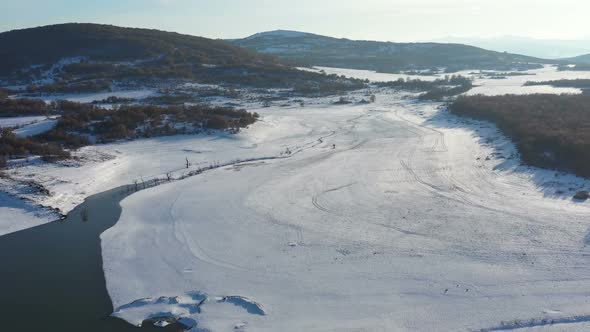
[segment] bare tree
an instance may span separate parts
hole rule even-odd
[[[89,218],[88,210],[89,209],[86,208],[82,209],[80,213],[82,221],[87,222]]]

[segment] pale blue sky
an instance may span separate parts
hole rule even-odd
[[[452,36],[488,36],[515,35],[542,38],[575,39],[590,36],[590,20],[586,19],[590,11],[590,1],[584,0],[362,0],[120,0],[0,0],[0,31],[65,22],[88,22],[113,24],[127,26],[153,28],[215,38],[229,38],[242,37],[258,32],[279,29],[290,29],[348,38],[399,41],[426,40]]]

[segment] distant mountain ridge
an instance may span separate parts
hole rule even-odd
[[[474,37],[450,37],[434,40],[435,42],[452,43],[457,43],[470,45],[500,52],[508,52],[549,59],[557,59],[573,57],[583,54],[590,53],[590,39],[569,40],[547,39],[542,39],[514,36],[503,36],[501,37],[480,38]]]
[[[256,34],[245,38],[232,40],[233,43],[244,48],[264,54],[276,56],[282,59],[304,65],[342,67],[356,69],[366,69],[387,72],[397,72],[401,70],[423,70],[435,67],[444,67],[451,71],[466,69],[493,69],[504,70],[538,68],[540,64],[555,63],[555,61],[514,54],[490,51],[475,47],[461,44],[423,43],[400,43],[358,40],[341,39],[297,31],[281,30],[276,30]]]

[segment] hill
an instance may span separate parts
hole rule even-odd
[[[7,83],[33,85],[32,91],[59,92],[87,92],[108,89],[112,82],[141,81],[142,85],[149,81],[161,81],[165,79],[183,79],[201,83],[218,84],[237,84],[258,87],[292,87],[297,84],[305,84],[309,82],[333,82],[336,78],[297,70],[271,56],[258,54],[222,40],[216,40],[164,31],[80,23],[68,23],[0,33],[0,78]]]
[[[6,75],[12,71],[32,66],[56,62],[64,58],[85,57],[89,60],[102,61],[131,61],[141,59],[147,60],[164,59],[176,62],[191,62],[195,64],[224,65],[251,64],[276,64],[275,60],[269,57],[261,56],[220,40],[213,40],[205,38],[155,30],[132,28],[125,28],[107,25],[70,23],[19,30],[0,33],[0,74]]]
[[[585,54],[579,56],[568,58],[560,59],[561,63],[559,67],[560,70],[586,71],[590,71],[590,54]]]
[[[545,63],[552,63],[554,61],[513,54],[490,51],[475,47],[459,44],[425,43],[401,43],[370,41],[358,41],[346,39],[340,39],[308,33],[293,31],[279,30],[257,34],[243,39],[232,40],[233,43],[250,50],[274,56],[303,65],[324,66],[374,70],[382,72],[397,72],[407,70],[426,70],[436,67],[444,67],[449,73],[465,69],[512,70],[536,68]]]
[[[590,54],[585,54],[579,56],[563,59],[561,60],[568,62],[576,64],[590,64]]]

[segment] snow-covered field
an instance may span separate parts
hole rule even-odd
[[[478,94],[491,95],[516,94],[551,93],[559,94],[566,93],[576,94],[581,93],[581,90],[576,88],[562,88],[550,86],[523,86],[528,81],[547,81],[565,79],[586,79],[590,78],[590,72],[580,71],[558,71],[555,67],[547,66],[542,69],[532,70],[525,72],[533,75],[509,76],[505,79],[476,78],[473,85],[477,86],[465,94],[472,95]],[[463,74],[469,75],[465,71]]]
[[[473,83],[475,87],[465,94],[469,95],[483,94],[488,95],[519,94],[550,93],[558,94],[563,93],[579,94],[582,90],[575,88],[562,88],[550,86],[523,86],[528,81],[545,81],[565,79],[590,79],[590,72],[584,71],[559,71],[553,66],[546,66],[543,68],[522,72],[530,75],[508,76],[504,79],[499,79],[487,78],[478,73],[478,71],[470,70],[461,71],[455,74],[473,78]],[[416,75],[396,74],[380,73],[372,71],[348,69],[324,67],[315,67],[315,69],[302,69],[307,70],[320,71],[322,70],[328,74],[333,74],[362,79],[367,79],[372,82],[379,82],[394,81],[401,78],[406,79],[415,79],[427,81],[443,78],[446,74],[434,75]]]
[[[120,223],[102,235],[104,265],[109,292],[116,308],[115,314],[137,324],[153,314],[179,316],[212,331],[244,330],[249,331],[487,331],[524,328],[562,330],[584,330],[588,325],[590,309],[587,293],[590,269],[587,263],[588,205],[571,201],[571,194],[588,183],[571,176],[519,166],[513,146],[489,124],[460,120],[430,104],[417,104],[395,95],[378,95],[378,104],[292,110],[283,132],[293,123],[316,134],[275,139],[275,145],[289,146],[299,139],[302,145],[321,136],[333,135],[289,158],[250,163],[213,170],[196,177],[141,192],[124,200]]]
[[[395,81],[401,78],[405,80],[408,79],[415,79],[427,81],[432,81],[443,76],[435,75],[411,75],[403,74],[381,73],[373,71],[339,68],[327,67],[323,67],[320,66],[312,68],[299,68],[302,70],[306,70],[316,72],[324,71],[327,74],[343,75],[347,77],[352,77],[360,79],[366,79],[372,82],[382,82]]]
[[[589,204],[570,200],[576,191],[590,188],[589,182],[570,175],[521,166],[515,148],[492,124],[456,118],[434,103],[417,103],[403,93],[379,90],[376,104],[336,106],[305,101],[306,106],[276,107],[249,110],[259,112],[263,119],[236,135],[219,134],[164,137],[88,147],[76,153],[80,161],[59,165],[32,163],[11,169],[7,175],[18,182],[33,180],[50,190],[50,196],[13,192],[36,202],[68,212],[89,195],[119,186],[171,173],[175,178],[197,168],[245,160],[249,161],[211,170],[197,176],[142,191],[125,199],[120,222],[101,236],[107,286],[116,310],[114,314],[136,324],[151,316],[172,316],[209,331],[464,331],[526,330],[537,331],[584,331],[590,326],[589,273]],[[511,92],[519,94],[525,81],[556,79],[568,74],[583,78],[587,73],[557,72],[551,67],[532,75],[480,82],[484,93],[493,94],[506,85]],[[39,213],[6,198],[0,214],[13,213],[16,221]],[[363,72],[362,79],[374,74]],[[16,227],[7,223],[8,232]]]

